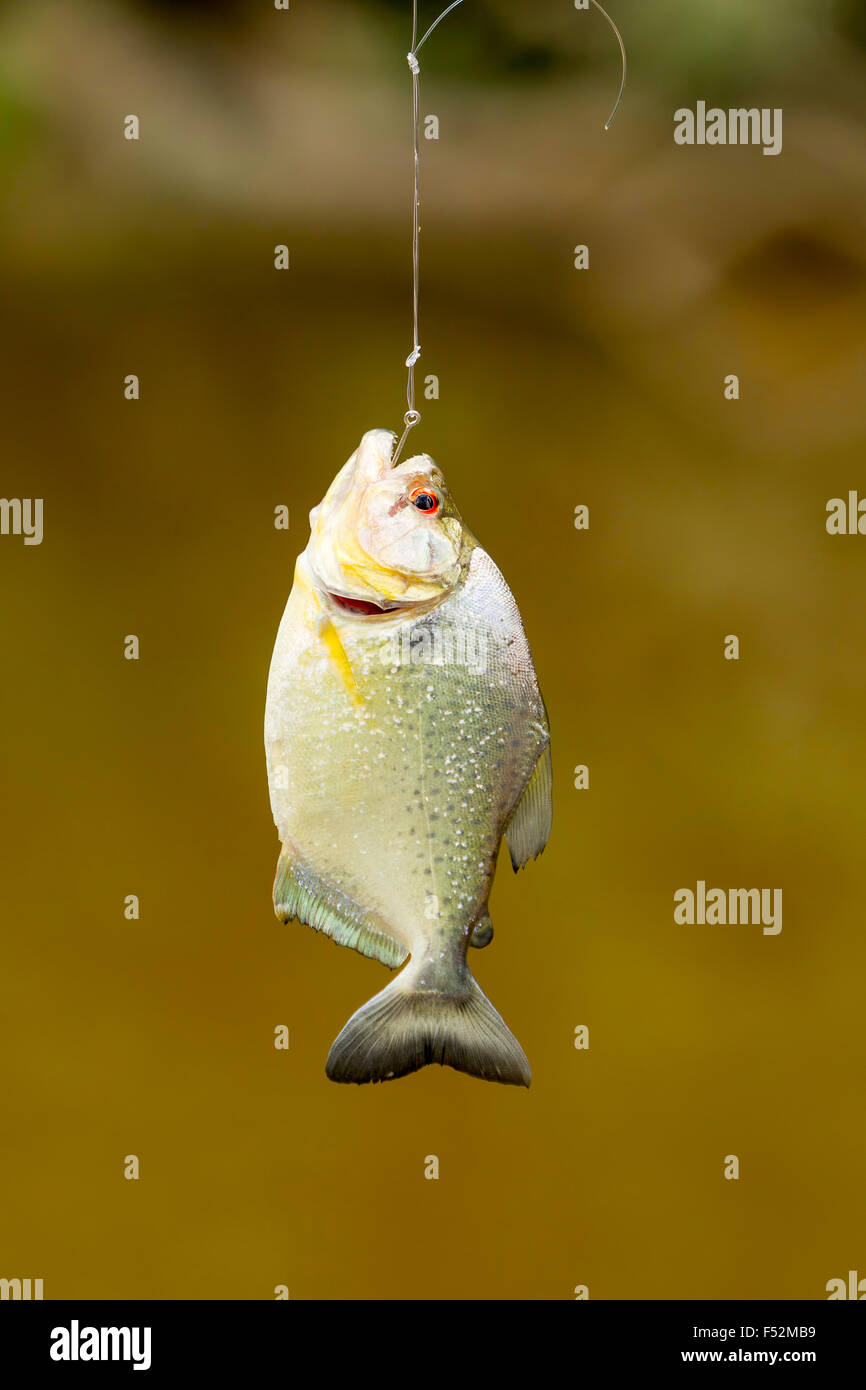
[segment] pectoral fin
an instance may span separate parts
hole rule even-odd
[[[348,946],[367,956],[377,959],[392,969],[404,963],[410,953],[388,931],[385,925],[360,908],[346,895],[337,889],[321,883],[309,869],[284,848],[278,862],[273,894],[276,915],[285,923],[294,918],[329,936],[338,944]]]
[[[540,757],[505,830],[514,870],[522,868],[530,858],[535,858],[543,851],[550,836],[552,824],[552,764],[549,744]]]

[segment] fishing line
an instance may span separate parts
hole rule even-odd
[[[597,0],[591,0],[593,4],[605,18],[613,31],[620,49],[622,64],[622,73],[620,89],[612,111],[604,127],[605,132],[609,129],[618,111],[626,85],[627,71],[627,59],[625,45],[621,34],[617,26],[609,14]]]
[[[410,430],[419,423],[421,416],[415,405],[415,368],[421,353],[419,337],[420,225],[420,67],[417,55],[425,42],[446,16],[459,6],[464,0],[453,0],[428,28],[421,39],[417,41],[417,0],[412,0],[412,29],[411,46],[407,58],[412,78],[413,112],[413,202],[412,257],[413,286],[412,295],[413,317],[413,347],[406,359],[407,377],[407,409],[403,417],[404,429],[392,456],[392,466],[396,466]],[[627,61],[625,45],[618,27],[598,0],[590,0],[610,25],[619,45],[622,62],[622,73],[620,89],[612,111],[604,126],[605,132],[609,129],[617,113],[625,90],[627,74]]]
[[[421,39],[417,41],[417,0],[412,1],[412,33],[410,50],[407,59],[412,78],[413,108],[413,161],[414,165],[412,247],[413,291],[413,347],[406,360],[407,376],[407,409],[404,415],[404,430],[392,457],[392,467],[396,465],[410,430],[420,421],[421,416],[415,406],[415,366],[420,356],[419,329],[420,229],[420,67],[417,54],[430,35],[448,14],[464,1],[454,0],[429,27]]]

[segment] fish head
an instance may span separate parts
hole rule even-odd
[[[418,455],[392,467],[395,436],[388,430],[372,430],[364,435],[358,448],[338,474],[321,503],[310,513],[311,533],[305,556],[316,586],[344,609],[373,613],[427,603],[444,597],[458,582],[466,562],[470,539],[438,468],[428,455]]]

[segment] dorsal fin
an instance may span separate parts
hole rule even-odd
[[[552,764],[549,744],[540,756],[531,776],[505,828],[505,832],[515,872],[526,864],[529,859],[537,857],[544,849],[550,836],[552,824]]]

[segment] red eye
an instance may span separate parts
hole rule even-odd
[[[434,490],[424,487],[414,489],[410,496],[410,500],[416,508],[428,515],[434,515],[440,508],[440,499]]]

